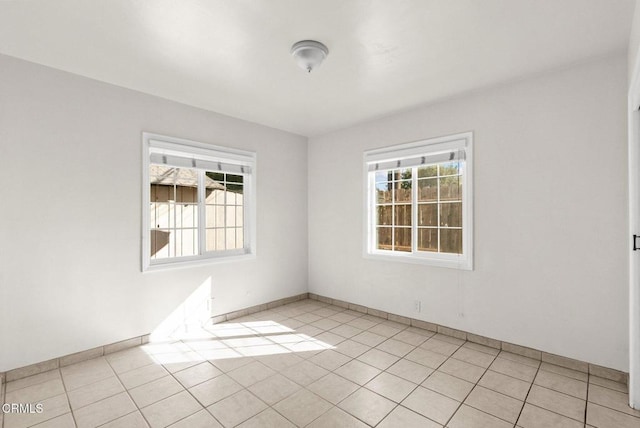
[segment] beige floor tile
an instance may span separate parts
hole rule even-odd
[[[349,339],[363,332],[363,330],[348,324],[343,324],[330,330],[330,332],[337,334],[347,339]]]
[[[535,368],[539,368],[541,364],[540,360],[528,357],[510,352],[506,351],[502,351],[497,355],[500,357],[511,361],[530,366]]]
[[[523,428],[538,428],[542,427],[565,428],[582,428],[583,424],[573,419],[568,418],[557,413],[552,412],[527,403],[526,403],[518,420],[517,425]]]
[[[290,421],[299,426],[305,426],[329,410],[333,406],[328,402],[317,395],[305,389],[302,389],[272,407]]]
[[[599,428],[636,428],[640,427],[640,418],[602,406],[589,402],[587,406],[587,424]]]
[[[254,395],[246,390],[242,390],[212,405],[207,408],[212,415],[226,427],[233,427],[247,420],[266,409],[268,406]]]
[[[43,413],[32,413],[24,414],[8,413],[4,415],[4,428],[19,428],[28,427],[60,416],[70,412],[71,410],[65,393],[57,396],[46,399],[41,402],[43,406]]]
[[[114,372],[110,366],[104,358],[98,358],[96,359],[90,360],[61,368],[60,370],[64,381],[65,387],[68,391],[114,376]]]
[[[374,426],[382,420],[396,405],[394,402],[375,393],[365,388],[361,388],[338,404],[341,409],[370,425]]]
[[[466,343],[461,346],[464,348],[466,348],[485,353],[494,356],[494,357],[498,355],[501,351],[498,349],[488,346],[473,342],[471,342],[467,341]]]
[[[274,410],[270,408],[251,418],[238,426],[240,428],[294,428],[296,426]]]
[[[456,412],[447,425],[448,428],[509,428],[513,427],[513,424],[481,411],[469,406],[463,404]]]
[[[73,390],[68,392],[69,401],[73,410],[80,408],[125,391],[124,387],[116,376],[112,376],[103,380]]]
[[[411,382],[420,383],[426,379],[434,370],[422,365],[405,359],[401,359],[392,366],[387,369],[387,372],[393,374]]]
[[[365,428],[369,426],[357,419],[353,416],[336,407],[335,407],[322,415],[306,427],[309,428]]]
[[[484,373],[485,369],[481,367],[455,359],[450,358],[441,365],[438,369],[440,371],[462,379],[472,383],[477,383]]]
[[[558,374],[578,380],[585,382],[589,381],[588,380],[588,374],[583,372],[570,369],[552,364],[546,362],[542,362],[540,366],[540,370],[548,371],[554,373]]]
[[[340,343],[347,339],[343,337],[334,333],[327,331],[326,331],[316,336],[315,335],[315,339],[327,345],[333,346],[337,346]]]
[[[596,376],[591,375],[589,378],[589,383],[592,384],[602,386],[619,392],[626,393],[628,392],[628,388],[626,384],[614,381]]]
[[[534,384],[581,399],[586,401],[587,389],[587,383],[561,375],[543,370],[540,370],[537,375],[534,381]]]
[[[136,406],[127,394],[123,392],[114,396],[107,398],[74,411],[75,418],[78,428],[95,427],[114,420],[137,410]]]
[[[484,388],[480,386],[476,386],[466,399],[464,403],[472,407],[511,423],[515,423],[523,406],[523,402],[491,390]]]
[[[489,367],[489,366],[494,360],[496,356],[482,352],[471,349],[463,346],[456,351],[451,357],[472,364],[485,368]]]
[[[183,386],[171,376],[167,376],[132,389],[128,392],[138,407],[142,408],[180,392],[184,390]]]
[[[165,427],[197,412],[202,410],[202,406],[186,391],[185,391],[164,399],[141,409],[141,411],[152,428],[161,427]]]
[[[135,348],[110,354],[104,357],[109,363],[113,370],[118,374],[123,373],[138,368],[151,364],[155,364],[155,362],[151,356],[138,348]]]
[[[33,403],[65,393],[65,389],[61,379],[52,379],[38,384],[25,387],[20,389],[5,393],[5,401],[9,403]]]
[[[537,406],[574,419],[584,423],[584,418],[586,402],[568,395],[535,385],[533,385],[527,398],[527,402]]]
[[[222,375],[207,381],[206,381],[189,389],[190,393],[205,407],[209,406],[243,389],[243,387],[227,375]]]
[[[453,344],[461,346],[465,343],[465,340],[461,339],[451,336],[439,333],[438,333],[433,336],[434,339],[444,341]]]
[[[5,393],[7,393],[30,386],[40,384],[51,380],[58,379],[62,378],[59,369],[55,369],[35,375],[9,382],[4,384],[5,388]]]
[[[389,338],[401,332],[405,328],[401,328],[388,325],[383,322],[369,329],[368,331],[379,335],[384,337]]]
[[[283,399],[299,390],[301,386],[280,374],[276,374],[272,376],[256,383],[248,388],[252,393],[269,405],[273,405]]]
[[[418,333],[412,331],[406,330],[402,331],[394,336],[393,339],[400,341],[413,346],[418,346],[425,342],[428,338],[428,337]]]
[[[170,374],[161,365],[151,364],[120,374],[119,375],[120,380],[126,389],[131,389],[168,375]]]
[[[304,361],[294,366],[293,366],[282,372],[289,379],[301,385],[306,386],[321,378],[329,373],[327,370],[309,361]]]
[[[462,402],[474,387],[474,384],[445,373],[440,371],[434,371],[421,385],[424,387],[458,401]]]
[[[334,350],[352,358],[356,358],[360,355],[371,349],[371,347],[352,340],[346,340],[339,344]]]
[[[342,324],[346,323],[353,320],[357,318],[357,316],[355,316],[342,312],[329,316],[328,318],[336,321]]]
[[[209,362],[211,363],[223,372],[226,373],[249,364],[257,360],[252,357],[244,357],[234,351],[230,350],[235,353],[235,356],[229,357],[225,356],[220,358],[208,358]]]
[[[425,417],[402,406],[398,406],[376,427],[379,428],[441,428],[441,425]]]
[[[478,383],[480,385],[484,387],[522,401],[524,401],[528,393],[531,386],[531,382],[526,382],[488,369]]]
[[[422,415],[443,425],[445,425],[461,404],[457,401],[435,392],[422,387],[417,387],[402,403],[402,405]]]
[[[365,385],[365,387],[397,403],[399,403],[410,394],[413,390],[417,388],[417,384],[415,384],[402,378],[386,372],[383,372],[375,378]]]
[[[375,348],[401,358],[403,357],[414,349],[416,347],[402,341],[396,339],[396,335],[394,337],[382,343]]]
[[[255,357],[255,360],[260,362],[278,372],[286,369],[305,360],[293,353],[284,354],[270,355]]]
[[[329,374],[313,383],[306,388],[312,392],[325,399],[333,404],[337,404],[361,387],[355,383],[333,373],[329,373]]]
[[[191,388],[191,387],[222,374],[220,370],[208,362],[203,362],[203,363],[196,365],[184,370],[174,373],[174,377],[186,388]]]
[[[607,407],[625,413],[635,416],[640,418],[640,410],[635,410],[628,406],[629,398],[627,393],[620,392],[605,388],[598,385],[590,384],[588,392],[588,400],[599,405]]]
[[[231,377],[237,382],[245,387],[252,385],[277,373],[272,369],[263,364],[258,361],[254,361],[250,363],[227,373]]]
[[[365,331],[357,335],[352,337],[351,340],[361,343],[370,347],[374,347],[385,341],[388,338],[369,331]]]
[[[339,326],[340,324],[339,322],[326,318],[324,318],[319,320],[312,323],[310,324],[313,326],[325,331],[327,331]]]
[[[431,338],[418,347],[435,352],[443,355],[450,356],[459,349],[460,345],[451,343],[446,341]]]
[[[179,421],[169,426],[169,428],[224,428],[208,411],[204,409]]]
[[[71,413],[67,413],[65,414],[46,421],[33,426],[35,428],[76,428],[75,422]]]
[[[528,382],[532,382],[537,372],[536,368],[529,365],[522,364],[499,356],[492,363],[489,368],[494,371]]]
[[[366,330],[378,324],[378,322],[374,322],[368,319],[367,320],[364,316],[359,318],[358,318],[351,321],[346,324],[357,328],[358,328],[362,330]]]
[[[337,374],[362,386],[378,375],[381,371],[374,367],[357,360],[353,360],[334,371]]]
[[[443,363],[447,360],[447,356],[419,347],[418,347],[404,357],[405,359],[416,362],[431,368],[436,369]]]
[[[104,425],[101,425],[100,428],[145,428],[149,427],[149,426],[140,412],[137,411],[114,420]]]
[[[310,358],[309,361],[327,370],[332,371],[352,360],[351,358],[334,350],[326,350]]]
[[[361,355],[356,359],[377,368],[381,370],[385,370],[399,360],[399,357],[380,350],[375,348],[374,348]]]

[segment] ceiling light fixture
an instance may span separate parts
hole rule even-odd
[[[323,44],[317,41],[309,40],[303,40],[294,44],[291,49],[291,53],[300,67],[310,73],[312,70],[320,65],[329,53],[328,48]]]

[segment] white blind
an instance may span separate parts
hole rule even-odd
[[[392,160],[386,160],[368,163],[368,171],[386,170],[398,168],[407,168],[417,166],[426,166],[451,161],[465,161],[465,151],[461,149],[445,152],[437,153]]]
[[[150,153],[150,162],[154,164],[166,165],[172,167],[200,169],[215,172],[223,172],[239,174],[251,174],[251,166],[235,164],[226,162],[186,157],[171,154],[155,153]]]

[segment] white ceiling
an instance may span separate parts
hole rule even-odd
[[[626,50],[635,0],[207,0],[1,0],[0,5],[0,52],[88,77],[307,136],[317,135],[471,90]],[[331,52],[323,65],[309,75],[298,68],[288,52],[293,43],[303,39],[316,39],[326,44]]]

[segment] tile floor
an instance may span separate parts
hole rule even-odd
[[[304,300],[222,324],[212,325],[174,337],[173,341],[144,345],[5,384],[4,401],[8,403],[42,403],[45,411],[40,414],[5,414],[0,424],[5,428],[28,427],[187,427],[314,427],[447,428],[560,427],[640,428],[640,412],[628,408],[625,385],[509,353],[311,300]]]

